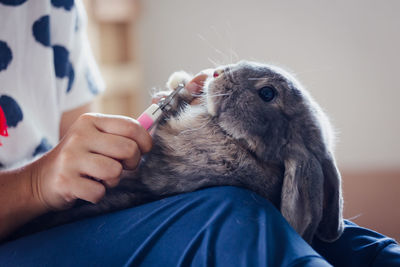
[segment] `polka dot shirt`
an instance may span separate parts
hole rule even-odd
[[[90,50],[85,30],[87,22],[83,6],[79,0],[53,0],[49,1],[25,0],[0,0],[0,152],[0,169],[11,168],[24,164],[51,149],[59,140],[59,124],[63,112],[79,107],[91,101],[95,95],[104,90],[104,85]]]

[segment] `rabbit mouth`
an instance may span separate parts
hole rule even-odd
[[[208,113],[213,117],[217,117],[220,112],[221,106],[223,101],[231,95],[230,91],[226,89],[229,82],[228,78],[222,70],[218,74],[211,78],[211,76],[206,82],[204,88],[204,92],[205,96],[204,97]]]

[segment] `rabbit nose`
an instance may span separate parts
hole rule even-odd
[[[223,70],[221,69],[216,69],[213,74],[213,77],[216,78],[220,76],[223,72]]]

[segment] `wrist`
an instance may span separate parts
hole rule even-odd
[[[31,202],[35,208],[40,214],[48,212],[53,209],[47,204],[43,195],[43,191],[42,189],[43,185],[42,183],[44,170],[43,172],[43,165],[42,161],[45,160],[44,157],[33,163],[27,168],[30,168],[29,175],[27,178],[27,185],[28,193],[32,202]]]
[[[35,164],[32,163],[24,167],[14,170],[4,171],[0,173],[0,203],[2,204],[0,207],[0,241],[10,233],[19,227],[38,216],[47,212],[48,210],[41,202],[39,198],[36,196],[35,189],[35,173],[37,170]]]

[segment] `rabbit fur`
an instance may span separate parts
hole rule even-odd
[[[273,203],[291,225],[310,244],[315,235],[320,239],[326,241],[335,241],[343,232],[341,180],[333,155],[333,133],[327,117],[305,89],[288,73],[278,67],[252,62],[242,61],[237,63],[218,68],[219,77],[209,77],[205,83],[201,105],[188,105],[194,97],[187,90],[182,90],[153,132],[154,144],[152,151],[144,157],[136,171],[125,174],[127,178],[122,179],[119,186],[109,189],[104,199],[95,205],[81,201],[72,209],[47,214],[32,222],[25,230],[29,232],[41,228],[45,228],[81,218],[132,206],[179,193],[193,191],[201,188],[224,185],[244,187],[255,192]],[[172,75],[168,83],[171,91],[179,84],[188,82],[191,78],[187,73],[181,72]],[[261,97],[261,90],[265,90],[267,99]]]

